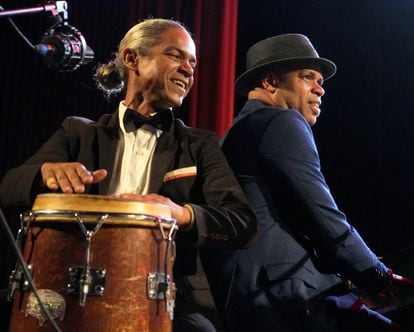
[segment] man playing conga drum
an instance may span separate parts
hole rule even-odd
[[[124,99],[114,114],[105,114],[95,122],[81,117],[69,117],[64,120],[61,127],[39,150],[22,165],[9,171],[4,178],[0,190],[0,196],[3,207],[19,204],[31,205],[37,194],[48,192],[55,192],[98,195],[114,195],[118,197],[152,203],[160,203],[170,207],[172,217],[177,221],[179,228],[176,239],[177,256],[174,268],[174,277],[178,290],[174,323],[174,331],[215,331],[214,326],[203,314],[193,299],[191,275],[196,273],[197,248],[216,249],[236,248],[246,246],[256,232],[256,220],[222,153],[215,135],[207,131],[187,127],[173,115],[172,109],[181,105],[192,86],[196,59],[195,43],[186,29],[174,20],[150,19],[133,26],[120,42],[119,49],[114,60],[97,69],[96,78],[98,84],[108,95],[125,90]]]

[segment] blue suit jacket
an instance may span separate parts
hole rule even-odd
[[[261,303],[260,292],[269,292],[277,300],[296,299],[306,301],[316,297],[342,281],[340,274],[357,282],[361,272],[378,264],[378,260],[361,238],[353,227],[348,224],[345,215],[339,210],[321,173],[319,156],[311,129],[301,114],[294,110],[285,110],[271,107],[257,100],[249,100],[235,120],[223,142],[222,148],[227,159],[258,218],[260,228],[258,237],[253,245],[246,249],[217,254],[222,258],[216,258],[216,267],[211,261],[207,269],[218,306],[223,310],[230,310],[239,306],[255,307],[266,306],[266,302]],[[239,320],[246,319],[239,314]]]

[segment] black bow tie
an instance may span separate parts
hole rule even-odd
[[[144,124],[148,124],[152,126],[157,129],[164,131],[169,131],[170,128],[173,121],[173,115],[171,110],[163,110],[158,112],[151,116],[146,117],[131,109],[127,109],[124,116],[124,126],[126,131],[129,132],[133,131],[139,128]]]

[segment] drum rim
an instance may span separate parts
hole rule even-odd
[[[166,218],[171,217],[171,208],[168,206],[163,204],[124,199],[117,197],[101,195],[78,194],[48,193],[37,195],[31,210],[60,210],[67,211],[67,210],[80,212],[82,211],[100,213],[115,213],[136,214],[140,213],[157,216],[162,216]]]
[[[71,221],[76,221],[77,214],[85,223],[97,223],[103,216],[108,215],[105,220],[104,224],[124,226],[123,225],[139,226],[139,221],[146,221],[145,224],[150,225],[152,224],[157,227],[161,224],[165,228],[170,228],[173,226],[178,229],[174,219],[169,217],[156,216],[148,214],[136,213],[112,212],[108,213],[91,211],[61,210],[46,209],[44,210],[30,210],[26,211],[21,214],[21,220],[26,222],[35,223],[50,222],[63,223],[67,223]],[[56,218],[67,219],[65,220],[57,220],[51,218]],[[41,217],[45,218],[44,220],[40,219]]]

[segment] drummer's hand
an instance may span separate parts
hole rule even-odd
[[[177,204],[172,201],[168,198],[164,196],[156,194],[148,194],[142,195],[131,193],[124,193],[119,195],[120,199],[121,198],[133,200],[150,203],[154,203],[166,205],[171,208],[171,217],[177,221],[178,227],[184,229],[191,224],[191,214],[188,208]]]
[[[106,177],[107,173],[106,169],[101,169],[91,172],[86,169],[85,166],[78,162],[61,162],[56,163],[46,162],[41,167],[41,173],[43,185],[53,191],[60,189],[63,193],[83,193],[85,190],[85,184],[91,184],[100,182]]]

